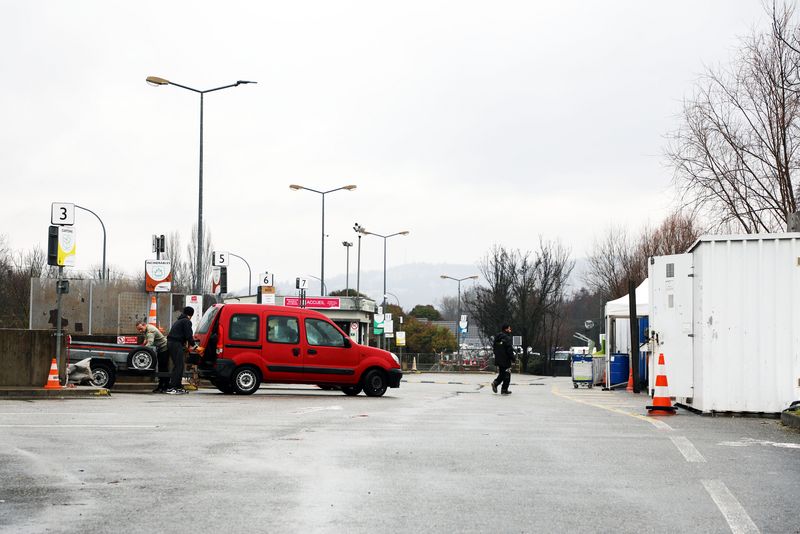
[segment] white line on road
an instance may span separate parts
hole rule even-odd
[[[686,461],[691,463],[706,462],[705,458],[702,455],[690,441],[684,436],[669,436],[670,439],[682,454],[686,460]]]
[[[103,412],[57,412],[0,412],[0,416],[5,416],[18,415],[22,416],[39,415],[52,416],[50,415],[67,416],[73,416],[96,415],[119,415],[115,413]]]
[[[759,533],[760,532],[741,504],[722,481],[716,480],[702,480],[703,485],[715,503],[727,522],[731,530],[735,534]]]
[[[294,414],[305,414],[323,411],[328,411],[332,410],[334,411],[338,410],[342,410],[342,406],[322,406],[320,407],[311,407],[305,408],[292,412]]]
[[[0,428],[158,428],[158,425],[0,425]]]

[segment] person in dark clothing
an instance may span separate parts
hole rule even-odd
[[[495,358],[495,363],[498,369],[498,375],[491,385],[493,392],[497,393],[498,385],[502,385],[500,393],[506,395],[511,394],[509,388],[511,376],[510,369],[515,360],[515,355],[513,349],[513,341],[511,335],[511,326],[506,324],[501,327],[501,331],[494,337],[493,344],[493,351]]]
[[[194,340],[191,319],[195,310],[191,307],[185,307],[182,313],[172,327],[167,336],[167,345],[173,368],[170,380],[169,388],[164,393],[175,395],[188,393],[182,386],[182,380],[184,369],[184,352],[189,347],[198,348],[197,342]]]

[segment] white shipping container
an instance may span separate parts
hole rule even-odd
[[[703,236],[692,246],[687,254],[652,258],[650,263],[651,303],[651,333],[654,339],[654,351],[665,355],[670,394],[686,404],[705,412],[779,412],[795,400],[800,400],[800,233]]]

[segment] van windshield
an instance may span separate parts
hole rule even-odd
[[[220,308],[215,306],[213,306],[206,311],[201,319],[200,323],[197,330],[196,334],[206,334],[210,328]]]

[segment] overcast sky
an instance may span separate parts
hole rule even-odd
[[[270,270],[281,281],[305,274],[320,275],[320,195],[289,191],[291,182],[322,190],[353,183],[358,190],[331,194],[326,200],[326,278],[344,274],[344,240],[355,241],[354,221],[377,233],[412,232],[389,240],[388,263],[475,263],[494,243],[525,250],[535,247],[538,235],[563,241],[580,258],[609,224],[633,227],[659,221],[672,202],[671,173],[662,156],[665,133],[675,128],[681,101],[704,66],[728,62],[741,36],[768,23],[760,2],[750,0],[643,2],[493,1],[310,2],[1,1],[0,172],[3,199],[0,228],[16,250],[45,245],[51,202],[75,202],[102,216],[108,232],[108,262],[134,275],[151,256],[151,235],[179,231],[186,243],[198,212],[199,95],[174,86],[152,87],[144,81],[149,74],[203,90],[247,79],[259,82],[205,95],[204,216],[216,247],[246,257],[255,272]],[[89,214],[77,212],[77,270],[100,264],[102,235],[98,223]],[[368,236],[363,240],[362,270],[382,270],[382,241]],[[234,260],[229,273],[230,287],[246,286],[246,269]]]

